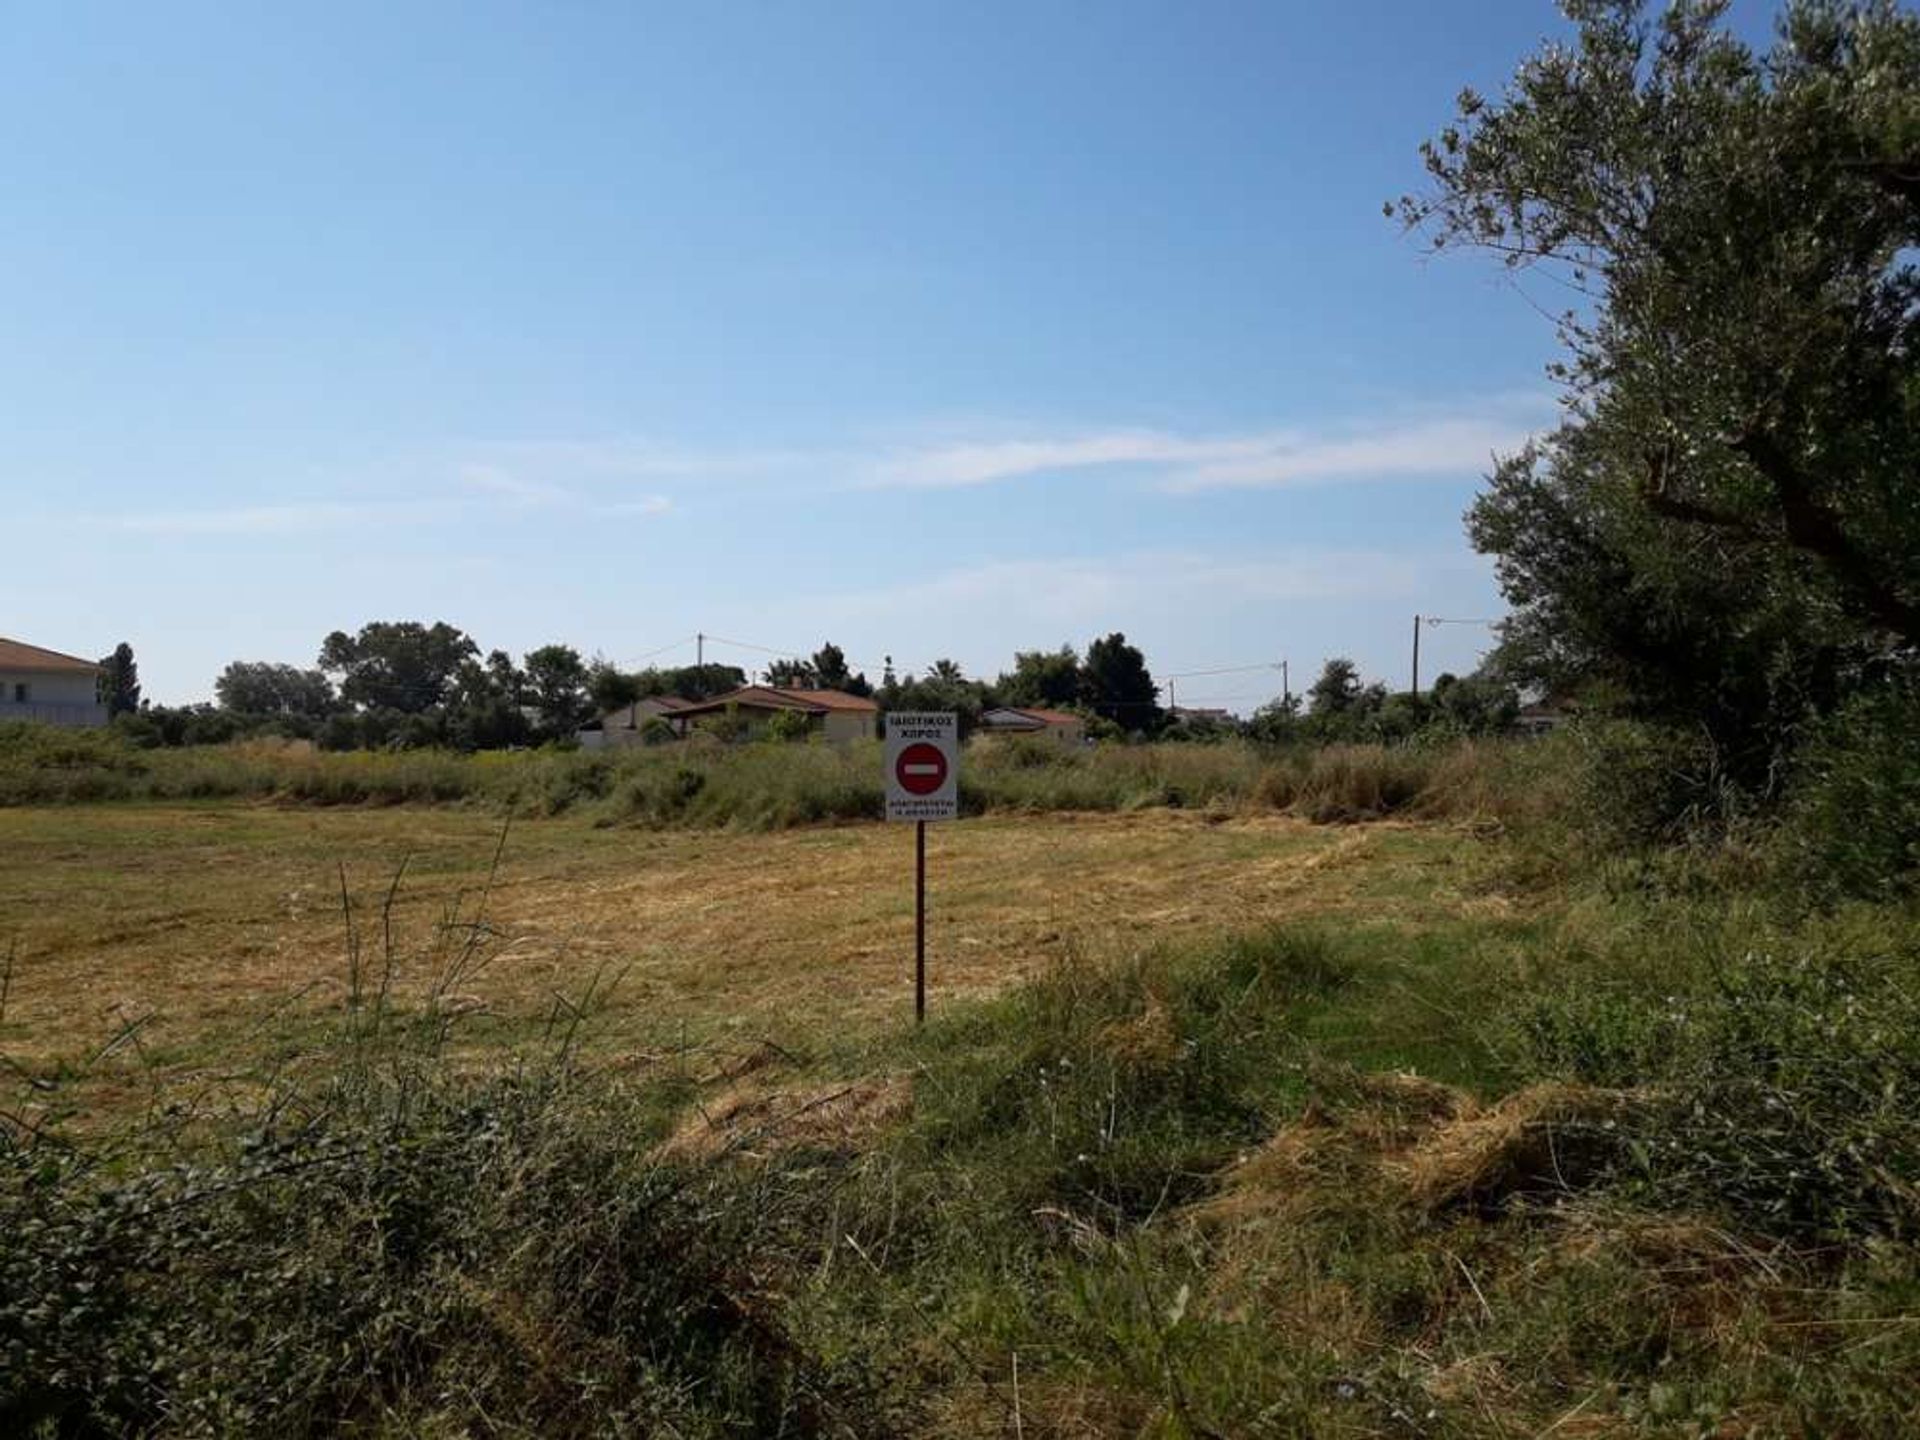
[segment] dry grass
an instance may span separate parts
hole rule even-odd
[[[711,1099],[696,1104],[677,1129],[653,1152],[661,1160],[760,1159],[787,1149],[828,1149],[852,1154],[911,1111],[912,1089],[909,1077],[896,1075],[822,1086],[770,1087],[750,1082],[734,1086]]]
[[[1530,1086],[1485,1109],[1464,1108],[1457,1117],[1439,1126],[1402,1156],[1394,1168],[1417,1203],[1430,1211],[1457,1204],[1497,1202],[1511,1195],[1536,1192],[1564,1193],[1578,1186],[1591,1172],[1595,1152],[1606,1134],[1641,1102],[1628,1092],[1556,1083]]]
[[[758,834],[608,830],[571,817],[518,823],[507,836],[497,875],[483,901],[500,822],[460,810],[289,809],[265,805],[120,805],[0,810],[0,940],[19,946],[0,1047],[30,1065],[89,1056],[127,1023],[139,1026],[134,1047],[177,1068],[215,1066],[257,1040],[266,1016],[338,1013],[348,994],[342,880],[364,951],[378,954],[387,922],[394,936],[393,996],[416,1006],[444,976],[433,953],[453,901],[487,928],[484,962],[441,999],[471,1012],[468,1035],[510,1041],[549,1021],[559,996],[577,997],[595,976],[620,978],[591,1029],[607,1053],[656,1058],[686,1044],[746,1047],[769,1035],[805,1049],[901,1023],[910,1011],[911,830],[870,824]],[[1223,820],[1155,809],[1124,814],[991,817],[940,827],[929,837],[932,1004],[994,992],[1070,954],[1094,958],[1128,953],[1142,941],[1321,915],[1422,924],[1453,909],[1475,880],[1475,848],[1458,833],[1402,824],[1332,831],[1274,815]],[[382,905],[401,863],[407,868],[387,916]]]

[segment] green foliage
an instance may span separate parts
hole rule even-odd
[[[763,738],[778,743],[805,743],[813,732],[808,716],[800,711],[782,710],[774,713],[767,722],[763,730]]]
[[[1560,750],[1573,769],[1574,822],[1596,854],[1629,854],[1723,835],[1742,810],[1743,794],[1727,780],[1710,736],[1645,723],[1598,720],[1572,726]]]
[[[1788,879],[1819,897],[1894,898],[1920,890],[1920,686],[1910,681],[1862,694],[1822,725],[1797,762],[1791,802],[1779,844]]]
[[[783,657],[771,661],[766,668],[766,683],[777,688],[800,689],[818,688],[820,682],[817,671],[807,661],[795,658]]]
[[[1081,673],[1081,700],[1092,713],[1121,727],[1126,733],[1155,734],[1165,718],[1157,700],[1158,691],[1139,648],[1128,644],[1123,633],[1115,632],[1089,644]]]
[[[972,1154],[982,1173],[993,1175],[998,1193],[989,1200],[1010,1219],[1049,1204],[1137,1217],[1190,1197],[1211,1172],[1260,1135],[1291,1040],[1283,1020],[1291,1008],[1336,992],[1350,973],[1322,939],[1275,930],[1241,937],[1186,953],[1157,952],[1112,969],[1070,964],[934,1033],[940,1083],[926,1088],[909,1143],[922,1156]]]
[[[18,724],[0,730],[0,804],[254,795],[322,804],[466,802],[498,809],[588,810],[611,821],[735,826],[754,830],[880,816],[881,755],[877,744],[782,746],[676,743],[669,727],[654,728],[642,747],[613,751],[461,755],[434,744],[431,717],[372,711],[328,719],[319,752],[266,740],[148,751],[120,736]],[[1398,814],[1453,815],[1498,814],[1524,809],[1539,783],[1514,763],[1530,746],[1342,746],[1271,749],[1232,739],[1209,745],[1114,745],[1085,748],[996,739],[971,746],[961,769],[964,811],[1115,811],[1151,807],[1284,810],[1324,823]],[[697,798],[663,801],[681,782],[662,780],[683,772],[704,776]],[[427,734],[417,745],[407,726]]]
[[[236,661],[229,663],[215,682],[215,694],[220,708],[237,714],[323,719],[337,709],[337,701],[331,681],[318,669],[301,670],[294,666],[267,662]]]
[[[752,1177],[654,1164],[645,1157],[646,1110],[613,1094],[585,1100],[562,1060],[495,1082],[467,1086],[401,1057],[392,1071],[351,1072],[318,1093],[288,1096],[219,1150],[112,1176],[89,1147],[0,1141],[0,1427],[11,1433],[321,1434],[378,1423],[406,1430],[430,1416],[442,1432],[495,1427],[506,1416],[520,1433],[818,1434],[889,1428],[859,1360],[828,1361],[796,1343],[756,1284],[779,1234],[780,1209],[762,1202]]]
[[[1920,17],[1895,4],[1800,0],[1787,6],[1772,50],[1755,53],[1731,31],[1720,3],[1676,3],[1654,19],[1624,0],[1576,6],[1577,38],[1526,61],[1498,102],[1463,94],[1459,120],[1424,149],[1433,193],[1403,202],[1402,215],[1444,245],[1485,246],[1512,266],[1545,265],[1589,300],[1560,323],[1571,402],[1560,429],[1500,465],[1469,520],[1476,546],[1496,556],[1501,584],[1517,615],[1504,634],[1507,663],[1520,678],[1548,688],[1598,682],[1642,717],[1708,732],[1724,774],[1752,790],[1766,787],[1808,721],[1873,683],[1920,638],[1920,519],[1909,458],[1920,438],[1919,188],[1912,183],[1920,113]]]
[[[1688,987],[1684,970],[1670,980],[1677,990],[1663,998],[1591,983],[1535,1005],[1523,1020],[1535,1063],[1548,1072],[1609,1085],[1647,1087],[1651,1114],[1635,1135],[1633,1178],[1663,1205],[1686,1208],[1712,1204],[1742,1227],[1810,1242],[1920,1230],[1920,995],[1911,978],[1920,953],[1838,953],[1817,948],[1795,956],[1752,952],[1714,965],[1703,983]]]
[[[589,717],[591,710],[588,694],[589,669],[576,649],[562,644],[550,644],[529,652],[522,658],[527,697],[537,713],[539,733],[546,739],[569,739]]]
[[[137,711],[140,703],[140,686],[137,666],[131,645],[123,641],[100,662],[99,697],[106,706],[109,719]]]
[[[600,657],[596,657],[589,667],[586,685],[588,697],[594,714],[603,716],[612,711],[625,709],[644,697],[645,692],[641,675],[623,671]]]
[[[1057,651],[1036,650],[1016,653],[1013,671],[1000,675],[996,688],[1000,702],[1015,707],[1033,706],[1062,709],[1077,705],[1082,697],[1082,680],[1079,656],[1071,646],[1063,644]]]
[[[1479,672],[1461,679],[1445,672],[1436,678],[1432,690],[1428,723],[1441,725],[1456,735],[1491,736],[1509,733],[1516,723],[1520,708],[1519,695],[1513,687],[1493,674]]]
[[[956,714],[960,735],[964,738],[972,734],[984,710],[993,701],[988,688],[980,682],[967,679],[955,662],[946,659],[931,666],[925,678],[894,679],[883,684],[875,696],[883,715],[893,711],[951,711]]]
[[[1307,691],[1310,713],[1317,717],[1339,716],[1350,712],[1362,703],[1363,686],[1356,663],[1346,657],[1332,657],[1325,662],[1321,672]]]
[[[702,666],[688,666],[663,670],[651,667],[638,673],[643,696],[667,695],[689,700],[704,700],[738,689],[747,683],[746,672],[739,667],[715,663],[708,663]]]
[[[421,714],[444,703],[464,662],[479,656],[476,644],[465,633],[441,621],[430,627],[414,621],[368,623],[354,637],[338,630],[324,640],[318,662],[321,670],[340,677],[340,697],[350,705],[388,709],[403,714]]]

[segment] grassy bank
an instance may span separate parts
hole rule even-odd
[[[841,1052],[762,1051],[715,1069],[582,1063],[579,994],[512,1064],[466,1079],[444,1062],[452,1016],[364,996],[336,1017],[326,1065],[298,1085],[281,1070],[241,1118],[191,1142],[165,1106],[114,1134],[46,1135],[8,1124],[0,1151],[0,1416],[14,1433],[265,1432],[766,1435],[1771,1435],[1908,1433],[1920,1364],[1914,1187],[1920,1180],[1920,1062],[1910,982],[1920,922],[1884,914],[1813,933],[1756,919],[1628,908],[1565,917],[1494,948],[1470,930],[1265,930],[1093,964],[1067,961],[997,999],[947,1008],[927,1031]]]
[[[552,751],[463,754],[441,751],[326,753],[270,740],[156,751],[135,749],[112,735],[0,726],[0,805],[255,797],[311,805],[467,804],[523,814],[586,813],[610,823],[713,826],[758,830],[824,821],[878,818],[882,810],[881,759],[876,745],[688,745],[609,753]],[[968,812],[1123,811],[1148,806],[1222,810],[1267,809],[1329,822],[1402,814],[1451,817],[1527,806],[1535,778],[1548,772],[1532,749],[1516,742],[1462,742],[1428,747],[1336,746],[1275,750],[1235,742],[1218,744],[1111,745],[1076,751],[1030,743],[973,745],[963,771],[963,808]]]

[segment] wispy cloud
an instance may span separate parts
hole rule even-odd
[[[379,523],[387,524],[428,520],[447,513],[446,502],[339,502],[315,501],[133,513],[114,516],[111,522],[124,531],[155,535],[209,535],[256,536],[307,533]]]
[[[1534,431],[1509,421],[1457,417],[1341,437],[1290,438],[1248,454],[1201,461],[1175,470],[1165,480],[1165,488],[1176,493],[1225,488],[1274,488],[1357,479],[1472,474],[1489,467],[1495,454],[1518,449]]]
[[[373,526],[389,528],[541,512],[609,517],[660,517],[675,508],[671,497],[660,492],[607,499],[591,491],[495,463],[463,462],[453,467],[451,489],[410,498],[390,500],[352,500],[306,499],[276,503],[125,513],[109,517],[107,522],[129,533],[175,536],[262,536],[311,534]]]
[[[675,507],[671,497],[661,494],[651,494],[635,499],[605,503],[592,507],[595,514],[610,516],[655,516],[667,514]]]
[[[1538,404],[1518,408],[1509,397],[1486,403],[1485,412],[1382,420],[1309,429],[1279,429],[1215,435],[1194,435],[1147,429],[1106,430],[1037,438],[956,443],[894,453],[868,467],[865,483],[878,488],[931,489],[977,486],[1064,472],[1120,468],[1153,474],[1158,489],[1181,494],[1214,489],[1274,488],[1348,481],[1473,473],[1486,467],[1494,454],[1518,448],[1538,427]]]
[[[1109,557],[1069,557],[989,562],[953,569],[916,582],[819,598],[819,604],[849,620],[888,617],[908,613],[1006,617],[1071,634],[1131,612],[1216,611],[1289,602],[1326,601],[1364,596],[1373,599],[1413,593],[1431,558],[1381,550],[1282,550],[1256,560],[1190,551],[1133,551]]]
[[[1202,434],[1151,428],[1088,428],[1021,437],[984,424],[968,435],[899,446],[857,437],[843,446],[704,449],[635,438],[565,440],[480,446],[351,477],[357,489],[401,495],[403,499],[304,498],[272,503],[121,515],[111,521],[121,528],[150,534],[263,535],[325,531],[372,523],[401,525],[530,512],[641,519],[661,517],[677,507],[665,487],[776,483],[823,491],[847,487],[929,491],[983,487],[1063,474],[1111,472],[1170,495],[1471,475],[1484,471],[1495,454],[1517,449],[1544,424],[1550,408],[1543,396],[1506,394],[1423,412],[1393,411],[1373,420]]]

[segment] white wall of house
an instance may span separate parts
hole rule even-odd
[[[875,738],[875,712],[830,710],[823,717],[822,731],[826,740],[831,743],[846,743],[858,740]]]
[[[0,670],[0,720],[32,720],[53,724],[83,726],[106,724],[106,707],[98,702],[95,677],[89,673],[74,671],[45,672],[22,670]]]

